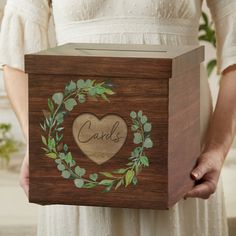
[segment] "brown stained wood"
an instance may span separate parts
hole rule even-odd
[[[31,54],[25,55],[25,69],[27,73],[44,74],[51,74],[78,75],[119,77],[150,78],[168,79],[175,76],[201,61],[203,60],[204,54],[203,46],[198,47],[194,46],[176,47],[171,47],[156,45],[145,45],[135,44],[131,45],[119,44],[101,44],[91,43],[89,44],[83,43],[77,44],[69,44],[50,49],[37,54]],[[36,56],[38,60],[34,60]]]
[[[98,76],[120,77],[145,78],[167,78],[171,77],[171,59],[164,59],[136,58],[105,57],[93,57],[83,56],[79,57],[73,56],[53,56],[37,55],[37,61],[34,60],[35,56],[30,55],[26,55],[26,71],[29,73],[44,74],[71,75]],[[52,65],[49,68],[48,65]],[[124,70],[126,72],[124,75]],[[140,65],[137,67],[136,65]],[[77,65],[76,67],[73,65]]]
[[[83,113],[75,119],[73,123],[72,130],[73,136],[78,146],[85,155],[91,160],[100,165],[106,162],[110,159],[121,149],[125,142],[127,137],[127,125],[123,118],[117,115],[109,114],[105,116],[100,119],[95,115],[90,113]]]
[[[30,178],[29,201],[40,204],[65,204],[133,208],[158,209],[167,209],[177,202],[193,184],[189,176],[191,169],[194,165],[199,152],[200,141],[199,136],[199,83],[200,79],[199,70],[202,59],[203,48],[180,48],[176,51],[172,48],[160,47],[130,46],[130,51],[128,46],[112,45],[91,45],[91,49],[86,50],[91,44],[73,44],[54,49],[34,55],[26,55],[26,70],[29,74],[29,146],[30,164],[29,162]],[[113,86],[115,94],[110,96],[110,102],[99,99],[97,101],[90,99],[83,104],[77,105],[64,119],[63,142],[67,144],[77,164],[81,167],[86,169],[86,176],[92,173],[104,172],[125,167],[132,151],[136,146],[133,140],[133,133],[131,129],[132,121],[129,112],[141,110],[148,118],[152,125],[151,137],[153,141],[153,147],[146,151],[149,158],[149,166],[144,168],[138,176],[138,184],[119,188],[106,193],[102,193],[102,186],[91,189],[77,189],[72,180],[68,180],[61,177],[61,173],[57,168],[54,160],[45,156],[45,152],[41,149],[42,145],[41,137],[42,131],[39,124],[44,118],[42,110],[47,110],[48,99],[55,93],[63,91],[66,84],[71,80],[75,81],[79,79],[90,79],[98,82],[109,81]],[[74,126],[74,136],[73,132],[73,124],[80,123],[78,117],[83,117],[84,114],[92,114],[97,117],[88,118],[97,126],[96,132],[108,131],[118,116],[123,125],[122,136],[127,136],[124,143],[118,147],[105,148],[98,145],[88,147],[93,152],[88,154],[86,150],[77,143],[76,138],[80,126]],[[109,154],[103,163],[96,157],[96,150]],[[79,56],[71,55],[74,48],[83,48]],[[141,56],[142,52],[135,53],[135,57],[132,57],[132,50],[144,51],[145,58]],[[111,123],[104,120],[108,115],[113,115]],[[167,54],[162,52],[153,54],[154,49],[168,52]],[[121,58],[114,56],[123,54]],[[122,53],[116,52],[122,49]],[[185,65],[184,59],[188,60]],[[127,130],[123,128],[127,125]]]
[[[200,73],[200,69],[198,65],[184,74],[170,80],[169,83],[169,141],[168,139],[169,147],[168,159],[169,191],[169,205],[171,206],[182,198],[185,193],[187,193],[194,183],[190,176],[190,174],[196,163],[196,161],[200,154],[200,79],[199,81]]]
[[[67,204],[111,206],[118,207],[151,208],[166,208],[167,190],[167,166],[168,118],[167,114],[168,104],[167,94],[168,80],[165,80],[159,85],[154,78],[149,83],[144,86],[146,79],[139,79],[134,89],[130,90],[130,84],[133,84],[132,80],[126,79],[126,86],[122,87],[122,98],[119,92],[119,83],[121,82],[119,78],[112,78],[112,84],[117,85],[114,90],[116,93],[110,99],[110,103],[102,100],[96,102],[89,101],[74,108],[73,110],[64,121],[64,142],[67,143],[76,161],[81,167],[86,168],[89,174],[125,167],[131,152],[135,146],[133,142],[133,134],[131,131],[131,120],[129,115],[131,110],[137,110],[142,109],[143,113],[146,114],[153,126],[152,136],[155,140],[154,147],[147,152],[150,157],[150,166],[144,169],[140,175],[138,187],[130,186],[126,188],[122,188],[105,194],[101,192],[102,188],[90,189],[76,189],[72,181],[65,180],[60,175],[53,160],[46,157],[40,147],[42,146],[40,136],[42,132],[39,123],[43,118],[42,109],[47,109],[47,99],[55,92],[61,91],[67,81],[71,79],[70,77],[52,75],[42,76],[33,74],[29,76],[29,92],[30,102],[29,106],[30,114],[30,125],[29,129],[30,137],[30,201],[43,204],[54,203],[62,203]],[[86,112],[90,112],[94,114],[98,117],[102,117],[107,114],[118,114],[126,121],[128,128],[126,143],[116,155],[108,161],[100,165],[98,165],[86,157],[78,147],[73,137],[72,130],[72,125],[77,116]],[[160,97],[147,94],[151,90],[160,93]],[[76,79],[88,79],[89,77],[80,76]],[[147,185],[147,179],[153,178],[151,182]],[[39,87],[43,88],[43,93],[39,93]],[[98,78],[98,82],[102,81],[106,78]],[[130,109],[126,109],[126,104],[129,104]],[[50,80],[50,86],[47,85]],[[48,192],[52,194],[45,194]]]

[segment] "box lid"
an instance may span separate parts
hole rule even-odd
[[[25,54],[25,72],[32,74],[53,74],[76,75],[101,76],[127,77],[164,78],[169,78],[174,77],[200,64],[204,59],[204,46],[172,46],[133,44],[118,44],[88,43],[71,43],[32,54]]]

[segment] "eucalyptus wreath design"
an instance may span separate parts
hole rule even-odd
[[[75,106],[85,103],[89,97],[109,101],[108,97],[114,94],[111,84],[106,82],[98,83],[94,80],[83,80],[81,79],[75,82],[71,80],[65,87],[64,91],[55,93],[51,98],[48,98],[48,110],[43,110],[44,118],[43,122],[40,125],[44,133],[41,137],[44,147],[42,147],[47,157],[54,159],[58,170],[60,171],[63,178],[73,180],[74,184],[77,188],[93,188],[98,186],[102,186],[104,187],[102,192],[109,192],[113,186],[115,190],[122,186],[126,187],[131,184],[135,185],[139,182],[137,177],[142,170],[143,167],[149,167],[149,159],[145,152],[153,146],[153,143],[151,139],[151,133],[152,125],[148,121],[147,116],[143,115],[141,110],[137,112],[133,111],[129,114],[132,121],[131,131],[133,132],[133,141],[136,146],[130,154],[128,158],[128,162],[124,168],[112,170],[111,172],[87,173],[86,169],[79,166],[74,159],[67,144],[63,142],[63,121],[67,114],[72,111]]]

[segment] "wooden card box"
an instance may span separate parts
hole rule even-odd
[[[26,71],[29,76],[29,133],[30,177],[29,202],[44,204],[64,204],[98,206],[153,209],[168,209],[181,199],[186,192],[191,189],[194,184],[190,177],[190,173],[193,168],[200,153],[200,64],[204,58],[204,47],[167,47],[155,45],[95,44],[80,43],[64,45],[38,53],[25,56]]]

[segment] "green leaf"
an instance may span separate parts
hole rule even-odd
[[[152,128],[152,127],[151,123],[145,123],[144,126],[144,131],[146,132],[150,132]]]
[[[134,133],[134,140],[133,140],[135,144],[138,144],[142,142],[142,135],[139,133]]]
[[[111,95],[115,94],[111,89],[105,88],[105,93],[109,95]]]
[[[135,177],[137,176],[134,176],[132,182],[135,186],[138,182],[137,178]]]
[[[61,124],[61,122],[62,124],[64,120],[64,116],[62,112],[61,112],[57,114],[55,118],[57,122]]]
[[[140,153],[140,151],[143,149],[141,147],[137,147],[133,150],[132,154],[134,157],[138,157]]]
[[[207,65],[208,77],[210,76],[216,66],[217,62],[215,59],[213,60],[210,61],[210,63],[209,61]]]
[[[60,127],[56,129],[58,132],[62,131],[64,128],[65,127]]]
[[[205,25],[208,25],[209,23],[207,14],[204,12],[202,12],[202,15]]]
[[[125,184],[126,182],[125,186],[127,186],[131,183],[135,173],[133,170],[129,170],[126,172],[125,179]]]
[[[79,188],[83,187],[84,183],[84,180],[82,179],[76,179],[75,178],[74,183],[77,188]]]
[[[118,169],[113,171],[112,172],[116,174],[121,174],[125,173],[127,169],[121,168],[122,169]]]
[[[47,142],[45,137],[41,135],[41,137],[43,144],[47,146]]]
[[[139,111],[138,112],[138,117],[140,117],[141,118],[143,114],[141,110]]]
[[[42,147],[40,148],[46,152],[48,152],[50,151],[46,148]]]
[[[55,104],[60,105],[62,103],[63,99],[63,93],[59,92],[60,93],[55,93],[52,97],[52,98],[55,103]]]
[[[137,131],[139,127],[138,125],[132,125],[131,127],[131,131]]]
[[[78,166],[75,167],[75,172],[78,176],[83,177],[81,176],[85,175],[86,171],[84,168],[81,168]]]
[[[90,174],[89,177],[91,180],[96,181],[98,177],[98,174],[96,173],[92,173],[94,174]]]
[[[114,183],[112,183],[112,184],[106,187],[102,192],[105,193],[110,191]]]
[[[145,115],[141,117],[141,123],[144,124],[147,122],[147,115],[146,117]]]
[[[85,102],[86,100],[85,95],[83,94],[79,94],[78,99],[78,100],[81,104]]]
[[[136,112],[132,111],[130,113],[130,117],[134,119],[135,119],[137,115]]]
[[[129,166],[132,166],[133,164],[133,162],[130,162],[125,165]]]
[[[97,186],[97,183],[87,183],[83,185],[83,188],[92,188]]]
[[[87,88],[92,86],[93,85],[93,81],[89,79],[87,81],[86,79],[84,86],[87,87]]]
[[[72,160],[70,164],[70,167],[72,167],[76,165],[76,164],[75,160]]]
[[[60,163],[61,164],[57,165],[57,169],[60,171],[61,171],[65,170],[65,166],[64,165]]]
[[[73,81],[69,81],[71,82],[67,85],[66,89],[70,92],[74,91],[76,88],[76,83]]]
[[[105,94],[101,94],[101,96],[104,100],[109,102],[109,100]]]
[[[96,89],[97,88],[93,87],[88,90],[88,94],[91,96],[95,96],[96,94]]]
[[[98,172],[101,174],[109,178],[113,178],[114,177],[111,173],[107,172]]]
[[[113,182],[114,180],[105,179],[101,181],[100,180],[99,185],[101,185],[110,186]]]
[[[45,155],[50,158],[55,159],[57,158],[57,155],[54,153],[49,153],[45,154]]]
[[[64,102],[66,110],[71,111],[73,110],[74,106],[78,105],[77,104],[76,100],[74,98],[70,98]]]
[[[67,170],[63,170],[62,173],[62,177],[66,179],[69,179],[71,175],[69,171]]]
[[[63,148],[66,153],[68,150],[68,145],[66,144],[65,143]]]
[[[41,127],[43,131],[46,131],[46,127],[44,122],[44,125],[40,123],[40,127]]]
[[[48,146],[50,150],[55,149],[55,144],[56,146],[55,140],[56,139],[52,138],[48,137]]]
[[[115,186],[115,190],[119,188],[122,184],[123,183],[123,179],[119,180],[121,181],[118,181],[117,185]]]
[[[101,86],[97,86],[96,89],[96,93],[100,95],[104,93],[106,89],[107,88],[105,88]]]
[[[77,81],[77,88],[82,89],[86,86],[86,85],[84,80],[81,79]]]
[[[52,101],[49,97],[48,99],[48,106],[51,113],[53,113],[54,109],[54,106]]]
[[[70,165],[71,166],[72,166],[72,162],[73,158],[72,157],[71,152],[68,152],[65,157],[65,159],[66,163]]]
[[[153,143],[151,139],[150,138],[146,138],[144,142],[144,147],[147,148],[152,148],[153,147]]]
[[[135,171],[137,175],[141,170],[142,168],[142,166],[138,165],[135,165]]]
[[[141,156],[140,158],[140,162],[145,166],[149,166],[149,161],[147,157],[145,156]]]
[[[62,160],[64,160],[66,156],[65,153],[59,153],[59,158]]]
[[[61,160],[59,159],[55,159],[55,163],[57,164],[61,164]]]

